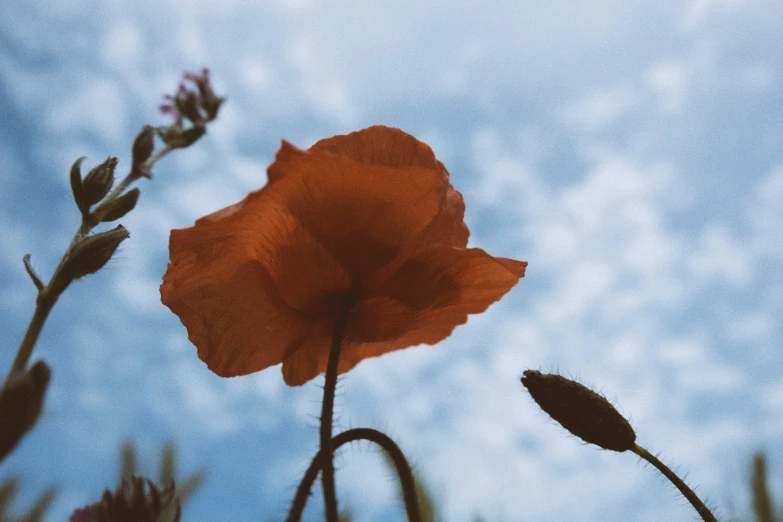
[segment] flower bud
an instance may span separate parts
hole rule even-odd
[[[150,178],[151,176],[145,164],[152,154],[154,149],[154,136],[155,132],[152,126],[146,125],[140,132],[135,139],[132,150],[132,172],[139,176]]]
[[[105,162],[92,169],[85,178],[83,182],[83,188],[84,202],[88,207],[100,201],[107,195],[114,183],[114,171],[118,161],[117,158],[109,157]]]
[[[185,75],[185,79],[194,82],[198,88],[201,106],[206,113],[209,121],[214,120],[217,116],[218,111],[225,98],[216,96],[211,86],[209,71],[207,68],[203,68],[200,75],[189,73]]]
[[[139,188],[133,188],[107,205],[107,209],[106,212],[101,219],[102,222],[110,222],[122,218],[136,206],[140,193]]]
[[[67,256],[62,268],[62,273],[68,282],[96,272],[104,266],[114,254],[121,242],[129,237],[129,233],[122,225],[118,225],[115,229],[89,236],[78,241]]]
[[[564,428],[574,435],[589,443],[597,445],[605,449],[621,452],[634,448],[636,435],[630,424],[612,405],[606,398],[579,383],[554,374],[543,374],[537,371],[528,370],[523,373],[521,381],[537,404]]]
[[[158,133],[161,138],[170,148],[185,148],[190,146],[203,136],[206,132],[206,127],[202,125],[198,125],[185,129],[176,125],[166,127],[164,131]]]
[[[195,92],[189,91],[185,91],[184,95],[180,98],[178,98],[178,107],[182,115],[191,121],[195,125],[203,124],[204,119],[201,113],[201,106],[199,97]]]
[[[39,360],[23,375],[11,377],[6,384],[0,391],[0,461],[13,450],[26,433],[32,429],[40,415],[51,374],[51,370],[45,362]]]

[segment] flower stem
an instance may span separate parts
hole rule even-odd
[[[421,519],[413,474],[407,460],[397,444],[387,435],[377,430],[369,428],[357,428],[340,433],[331,440],[333,451],[346,443],[358,440],[366,440],[376,443],[387,452],[394,462],[400,481],[409,522],[420,522]],[[321,464],[323,460],[321,451],[313,459],[299,486],[286,522],[299,522],[313,484],[321,468]]]
[[[12,375],[24,373],[34,347],[39,337],[45,322],[57,299],[57,295],[53,298],[45,288],[43,291],[39,292],[34,313],[24,337],[20,345],[9,373],[6,379],[6,383],[11,379]]]
[[[673,471],[645,449],[636,443],[631,450],[643,459],[650,463],[675,485],[680,492],[691,504],[705,522],[718,522],[712,513],[698,497]]]
[[[346,325],[354,301],[347,299],[341,299],[338,304],[338,311],[326,369],[320,429],[320,454],[322,462],[321,469],[326,518],[327,522],[338,522],[338,510],[335,487],[332,440],[332,429],[334,398],[338,372],[340,352]]]

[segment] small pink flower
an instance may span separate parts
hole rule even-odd
[[[173,117],[176,125],[181,125],[184,117],[196,125],[200,125],[207,121],[213,120],[217,115],[218,110],[224,99],[215,95],[210,83],[208,68],[203,68],[200,74],[185,72],[179,86],[176,95],[164,95],[164,103],[160,105],[160,111]],[[197,90],[191,90],[186,87],[186,82],[194,83]]]

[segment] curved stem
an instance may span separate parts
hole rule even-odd
[[[335,489],[332,440],[332,429],[334,398],[338,372],[340,352],[345,329],[353,302],[347,299],[341,299],[338,305],[338,311],[326,370],[320,429],[320,448],[323,492],[324,496],[326,518],[327,522],[338,522],[338,509]]]
[[[635,444],[631,450],[643,459],[650,463],[675,485],[680,492],[691,504],[705,522],[717,522],[717,519],[692,490],[668,467],[644,448]]]
[[[333,451],[346,443],[358,440],[366,440],[376,443],[387,452],[394,462],[400,481],[409,522],[420,522],[420,514],[414,479],[411,469],[404,455],[397,444],[387,435],[377,430],[369,428],[356,428],[341,433],[332,439]],[[299,486],[286,522],[299,522],[313,484],[321,468],[322,456],[320,452],[313,459]]]

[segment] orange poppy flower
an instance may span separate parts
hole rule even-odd
[[[345,373],[365,358],[420,344],[435,344],[450,335],[454,328],[502,297],[524,276],[526,262],[493,257],[478,248],[466,248],[469,232],[463,221],[465,207],[461,194],[450,185],[449,174],[427,145],[398,129],[376,126],[353,133],[321,140],[305,152],[284,141],[268,171],[268,184],[238,203],[197,220],[192,228],[173,230],[170,239],[171,260],[161,286],[161,301],[180,317],[201,358],[213,372],[225,377],[249,374],[280,363],[286,384],[299,386],[325,371],[340,299],[350,296],[354,302],[345,329],[338,372]]]

